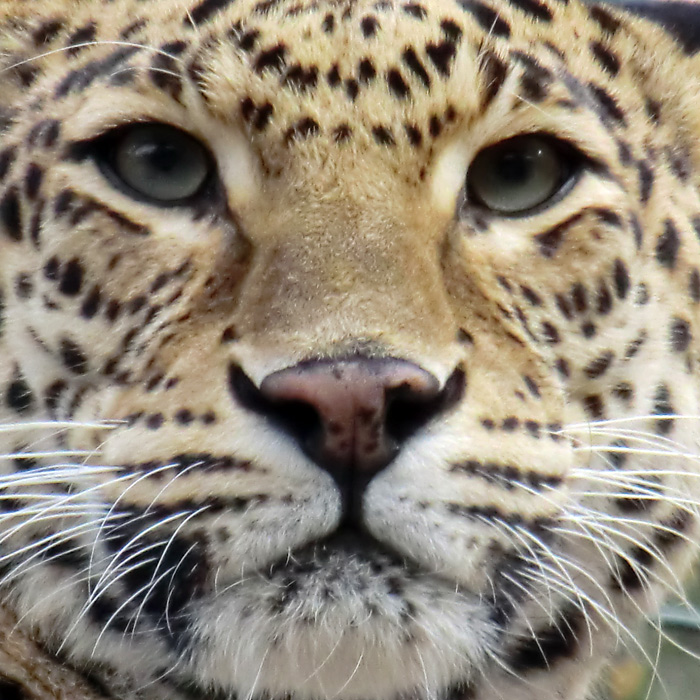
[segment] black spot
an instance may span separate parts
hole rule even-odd
[[[392,94],[399,99],[407,99],[410,95],[410,90],[403,77],[397,69],[390,69],[387,73],[386,80]]]
[[[43,179],[44,171],[35,163],[31,163],[27,168],[24,182],[26,196],[30,199],[34,199],[37,195]]]
[[[176,412],[174,417],[176,422],[182,425],[186,425],[191,424],[194,420],[194,416],[189,409],[181,409]]]
[[[408,139],[412,146],[417,147],[421,145],[422,141],[422,134],[420,130],[416,125],[410,124],[405,124],[404,129],[408,138]]]
[[[598,420],[604,417],[604,406],[602,398],[599,395],[593,394],[583,398],[583,406],[586,413],[590,419]]]
[[[608,350],[593,360],[585,367],[584,372],[590,379],[594,379],[600,377],[608,370],[614,359],[614,353]]]
[[[650,119],[653,123],[658,125],[661,120],[661,105],[658,101],[647,98],[645,101],[645,109]]]
[[[647,203],[650,197],[654,182],[654,178],[653,171],[649,163],[644,160],[640,160],[637,164],[640,199],[643,203]]]
[[[480,57],[479,68],[482,73],[485,84],[481,102],[481,108],[484,109],[494,100],[504,82],[507,75],[507,66],[493,51],[485,51]]]
[[[317,122],[309,116],[298,121],[296,124],[289,128],[285,134],[285,141],[289,143],[296,140],[303,140],[315,136],[320,132],[320,128]]]
[[[382,145],[390,146],[394,146],[396,142],[389,128],[384,126],[377,126],[372,129],[372,133],[376,142]]]
[[[61,359],[65,367],[75,374],[82,375],[87,373],[89,368],[87,358],[80,346],[71,339],[65,338],[61,340],[60,349]]]
[[[646,341],[647,335],[645,331],[642,331],[634,340],[630,342],[625,351],[625,359],[631,359],[636,356],[640,349]]]
[[[689,292],[692,301],[696,303],[700,302],[700,270],[697,268],[693,268],[689,274],[688,284]]]
[[[49,412],[54,412],[58,405],[63,394],[67,387],[66,381],[61,380],[57,380],[47,387],[44,393],[44,401]]]
[[[360,61],[358,65],[358,78],[361,83],[366,84],[370,82],[376,78],[376,70],[371,60],[366,58]]]
[[[532,306],[542,306],[542,299],[534,290],[529,287],[525,285],[521,285],[520,289],[523,296]]]
[[[630,225],[632,229],[635,243],[637,250],[641,248],[643,241],[643,231],[640,222],[636,216],[632,215],[630,218]]]
[[[68,39],[67,46],[73,47],[69,51],[69,53],[74,54],[78,52],[82,48],[81,44],[89,44],[95,40],[96,34],[96,26],[94,22],[90,22],[72,33]]]
[[[179,67],[174,57],[163,52],[158,52],[152,59],[149,75],[152,82],[156,87],[168,93],[173,99],[178,100],[182,90],[182,80],[179,74]]]
[[[0,180],[4,179],[8,172],[16,157],[16,147],[10,146],[0,152]]]
[[[294,88],[302,92],[307,90],[311,90],[316,87],[318,78],[318,70],[316,66],[305,68],[298,64],[293,66],[289,67],[284,77],[284,85]]]
[[[403,6],[404,12],[409,15],[418,19],[423,19],[427,16],[427,12],[423,6],[416,3],[408,3]]]
[[[664,229],[661,235],[658,237],[655,252],[657,261],[666,268],[673,269],[675,266],[680,245],[680,241],[678,233],[672,221],[667,219],[664,224]]]
[[[67,296],[75,296],[80,293],[82,287],[83,277],[83,269],[78,259],[74,258],[64,265],[59,286],[59,291]]]
[[[286,48],[282,43],[277,45],[258,54],[254,64],[254,69],[257,73],[261,73],[268,69],[280,71],[283,69],[286,63]]]
[[[622,125],[626,124],[623,110],[619,106],[615,99],[605,88],[594,83],[589,83],[588,87],[600,108],[600,114],[604,121],[613,121]]]
[[[445,77],[449,77],[450,73],[450,65],[456,53],[456,47],[454,43],[450,41],[444,41],[438,44],[427,43],[425,50],[429,58],[438,72]]]
[[[555,302],[559,310],[566,319],[571,320],[573,317],[573,310],[569,301],[564,295],[558,294],[555,297]]]
[[[467,11],[471,13],[484,30],[488,32],[490,35],[505,38],[509,38],[511,33],[509,24],[504,20],[490,7],[476,0],[459,0],[459,4]]]
[[[258,131],[263,131],[269,124],[272,118],[274,111],[274,106],[269,102],[267,102],[259,107],[256,111],[255,117],[253,121],[253,128]]]
[[[194,24],[196,26],[208,21],[212,16],[228,6],[236,0],[204,0],[193,7],[192,7],[183,20],[183,24],[190,27]]]
[[[323,32],[328,34],[332,34],[335,28],[335,17],[331,14],[327,14],[324,18],[322,25]]]
[[[587,291],[584,285],[580,283],[575,283],[571,289],[571,297],[574,308],[577,313],[581,313],[587,310],[588,304],[588,300]]]
[[[412,48],[407,48],[402,55],[402,61],[407,67],[419,80],[426,89],[429,89],[431,84],[431,79],[425,68],[415,52]]]
[[[670,340],[672,348],[676,352],[685,352],[688,348],[692,339],[692,334],[689,321],[677,317],[673,319],[670,329]]]
[[[154,430],[158,429],[163,425],[164,421],[164,417],[162,413],[157,413],[149,415],[146,419],[145,423],[148,429]]]
[[[591,338],[595,336],[597,331],[594,323],[590,322],[587,322],[581,325],[581,331],[585,338]]]
[[[557,329],[554,325],[546,321],[542,323],[542,327],[541,329],[544,340],[550,345],[554,345],[560,342],[560,337],[559,333]]]
[[[613,34],[619,30],[621,23],[615,18],[605,9],[599,5],[595,5],[590,10],[590,15],[593,20],[598,23],[601,28],[604,31],[609,34]]]
[[[440,119],[435,115],[431,115],[429,122],[429,132],[432,137],[437,138],[440,134],[442,129],[442,125]]]
[[[660,384],[657,388],[654,397],[654,401],[652,413],[659,416],[665,416],[666,418],[656,421],[656,432],[661,435],[666,435],[671,432],[674,426],[674,420],[668,416],[676,415],[670,399],[671,398],[669,388],[664,384]]]
[[[612,295],[605,284],[601,282],[596,295],[596,309],[599,314],[604,315],[608,314],[611,311],[613,303]]]
[[[555,363],[555,367],[558,373],[564,378],[568,378],[570,375],[570,367],[568,362],[563,358],[558,358]]]
[[[64,25],[63,21],[56,19],[52,19],[44,22],[32,33],[32,37],[35,43],[39,46],[50,42],[56,37],[63,27]]]
[[[337,143],[342,143],[346,142],[351,139],[352,134],[352,130],[350,126],[346,124],[344,124],[335,128],[332,133],[334,141]]]
[[[379,24],[377,19],[370,15],[365,17],[361,20],[360,25],[362,33],[365,38],[369,38],[375,36],[379,28]]]
[[[359,93],[359,86],[357,81],[353,79],[347,79],[345,82],[345,87],[346,93],[348,97],[351,101],[354,101]]]
[[[453,42],[458,42],[461,38],[463,33],[461,28],[454,22],[450,20],[443,20],[440,25],[442,30],[449,39]]]
[[[23,414],[31,410],[34,400],[32,392],[24,379],[18,376],[8,385],[6,392],[6,403],[8,407],[17,413]]]
[[[627,268],[623,261],[618,258],[615,262],[613,275],[616,294],[620,299],[624,299],[628,294],[630,286],[630,280]]]
[[[28,273],[22,272],[17,275],[15,282],[15,287],[18,298],[23,299],[27,299],[33,294],[34,286],[31,277]]]
[[[528,390],[531,395],[536,398],[541,398],[541,393],[537,384],[529,375],[523,375],[523,379]]]
[[[548,22],[552,20],[552,14],[549,8],[544,3],[537,0],[509,0],[510,4],[519,8],[537,20]]]
[[[252,51],[255,47],[257,40],[260,35],[260,31],[255,29],[246,32],[240,35],[238,39],[238,46],[244,51],[248,52]]]
[[[341,83],[341,78],[338,65],[334,64],[328,72],[326,76],[326,80],[331,87],[336,87]]]
[[[84,300],[80,312],[82,317],[89,320],[97,314],[100,308],[102,301],[101,289],[97,286],[94,286]]]
[[[508,653],[507,662],[515,673],[533,669],[551,670],[556,661],[574,656],[578,648],[578,641],[582,630],[583,614],[577,610],[571,609],[562,612],[557,619],[548,626],[535,630],[532,638],[523,640],[512,650]]]
[[[600,42],[596,41],[592,41],[590,46],[594,57],[597,60],[604,70],[612,76],[617,76],[620,69],[620,62],[618,58],[610,49]]]
[[[7,236],[14,241],[20,241],[22,237],[20,214],[20,207],[17,189],[15,186],[9,188],[0,201],[0,218]]]

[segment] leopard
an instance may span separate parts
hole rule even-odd
[[[689,3],[611,5],[557,0],[4,0],[0,1],[0,584],[3,633],[0,660],[21,647],[34,676],[53,666],[53,698],[79,698],[55,673],[96,697],[129,700],[580,700],[595,694],[616,651],[635,645],[635,628],[681,591],[700,539],[700,343],[700,12]],[[0,665],[2,698],[36,698],[19,666]]]

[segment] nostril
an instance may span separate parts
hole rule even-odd
[[[403,442],[417,432],[438,415],[448,410],[462,399],[466,386],[466,375],[462,367],[457,367],[450,376],[441,391],[435,395],[428,397],[415,393],[408,382],[387,391],[386,428],[387,433],[399,443]]]
[[[293,435],[297,438],[305,450],[322,438],[323,425],[319,415],[312,405],[298,400],[275,401],[268,398],[262,392],[250,379],[238,365],[231,365],[229,369],[229,383],[232,393],[239,404],[250,411],[264,415],[284,431]]]

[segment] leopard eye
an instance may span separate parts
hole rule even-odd
[[[484,149],[478,153],[468,170],[466,184],[467,201],[478,205],[497,213],[511,216],[524,214],[553,198],[571,181],[576,168],[576,160],[563,144],[543,135],[531,134],[513,138]]]
[[[164,124],[146,123],[121,128],[107,138],[106,147],[101,150],[100,164],[112,181],[121,186],[129,194],[156,204],[167,205],[183,204],[199,193],[209,180],[213,172],[212,160],[206,148],[197,140],[183,131]]]

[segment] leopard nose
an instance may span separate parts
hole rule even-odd
[[[231,382],[234,393],[243,404],[273,420],[295,438],[304,452],[332,476],[344,494],[361,492],[373,477],[393,460],[404,442],[432,418],[457,400],[464,387],[464,372],[456,369],[443,388],[434,375],[414,363],[396,358],[353,358],[344,360],[309,361],[278,371],[266,377],[257,390],[239,368],[232,369]]]

